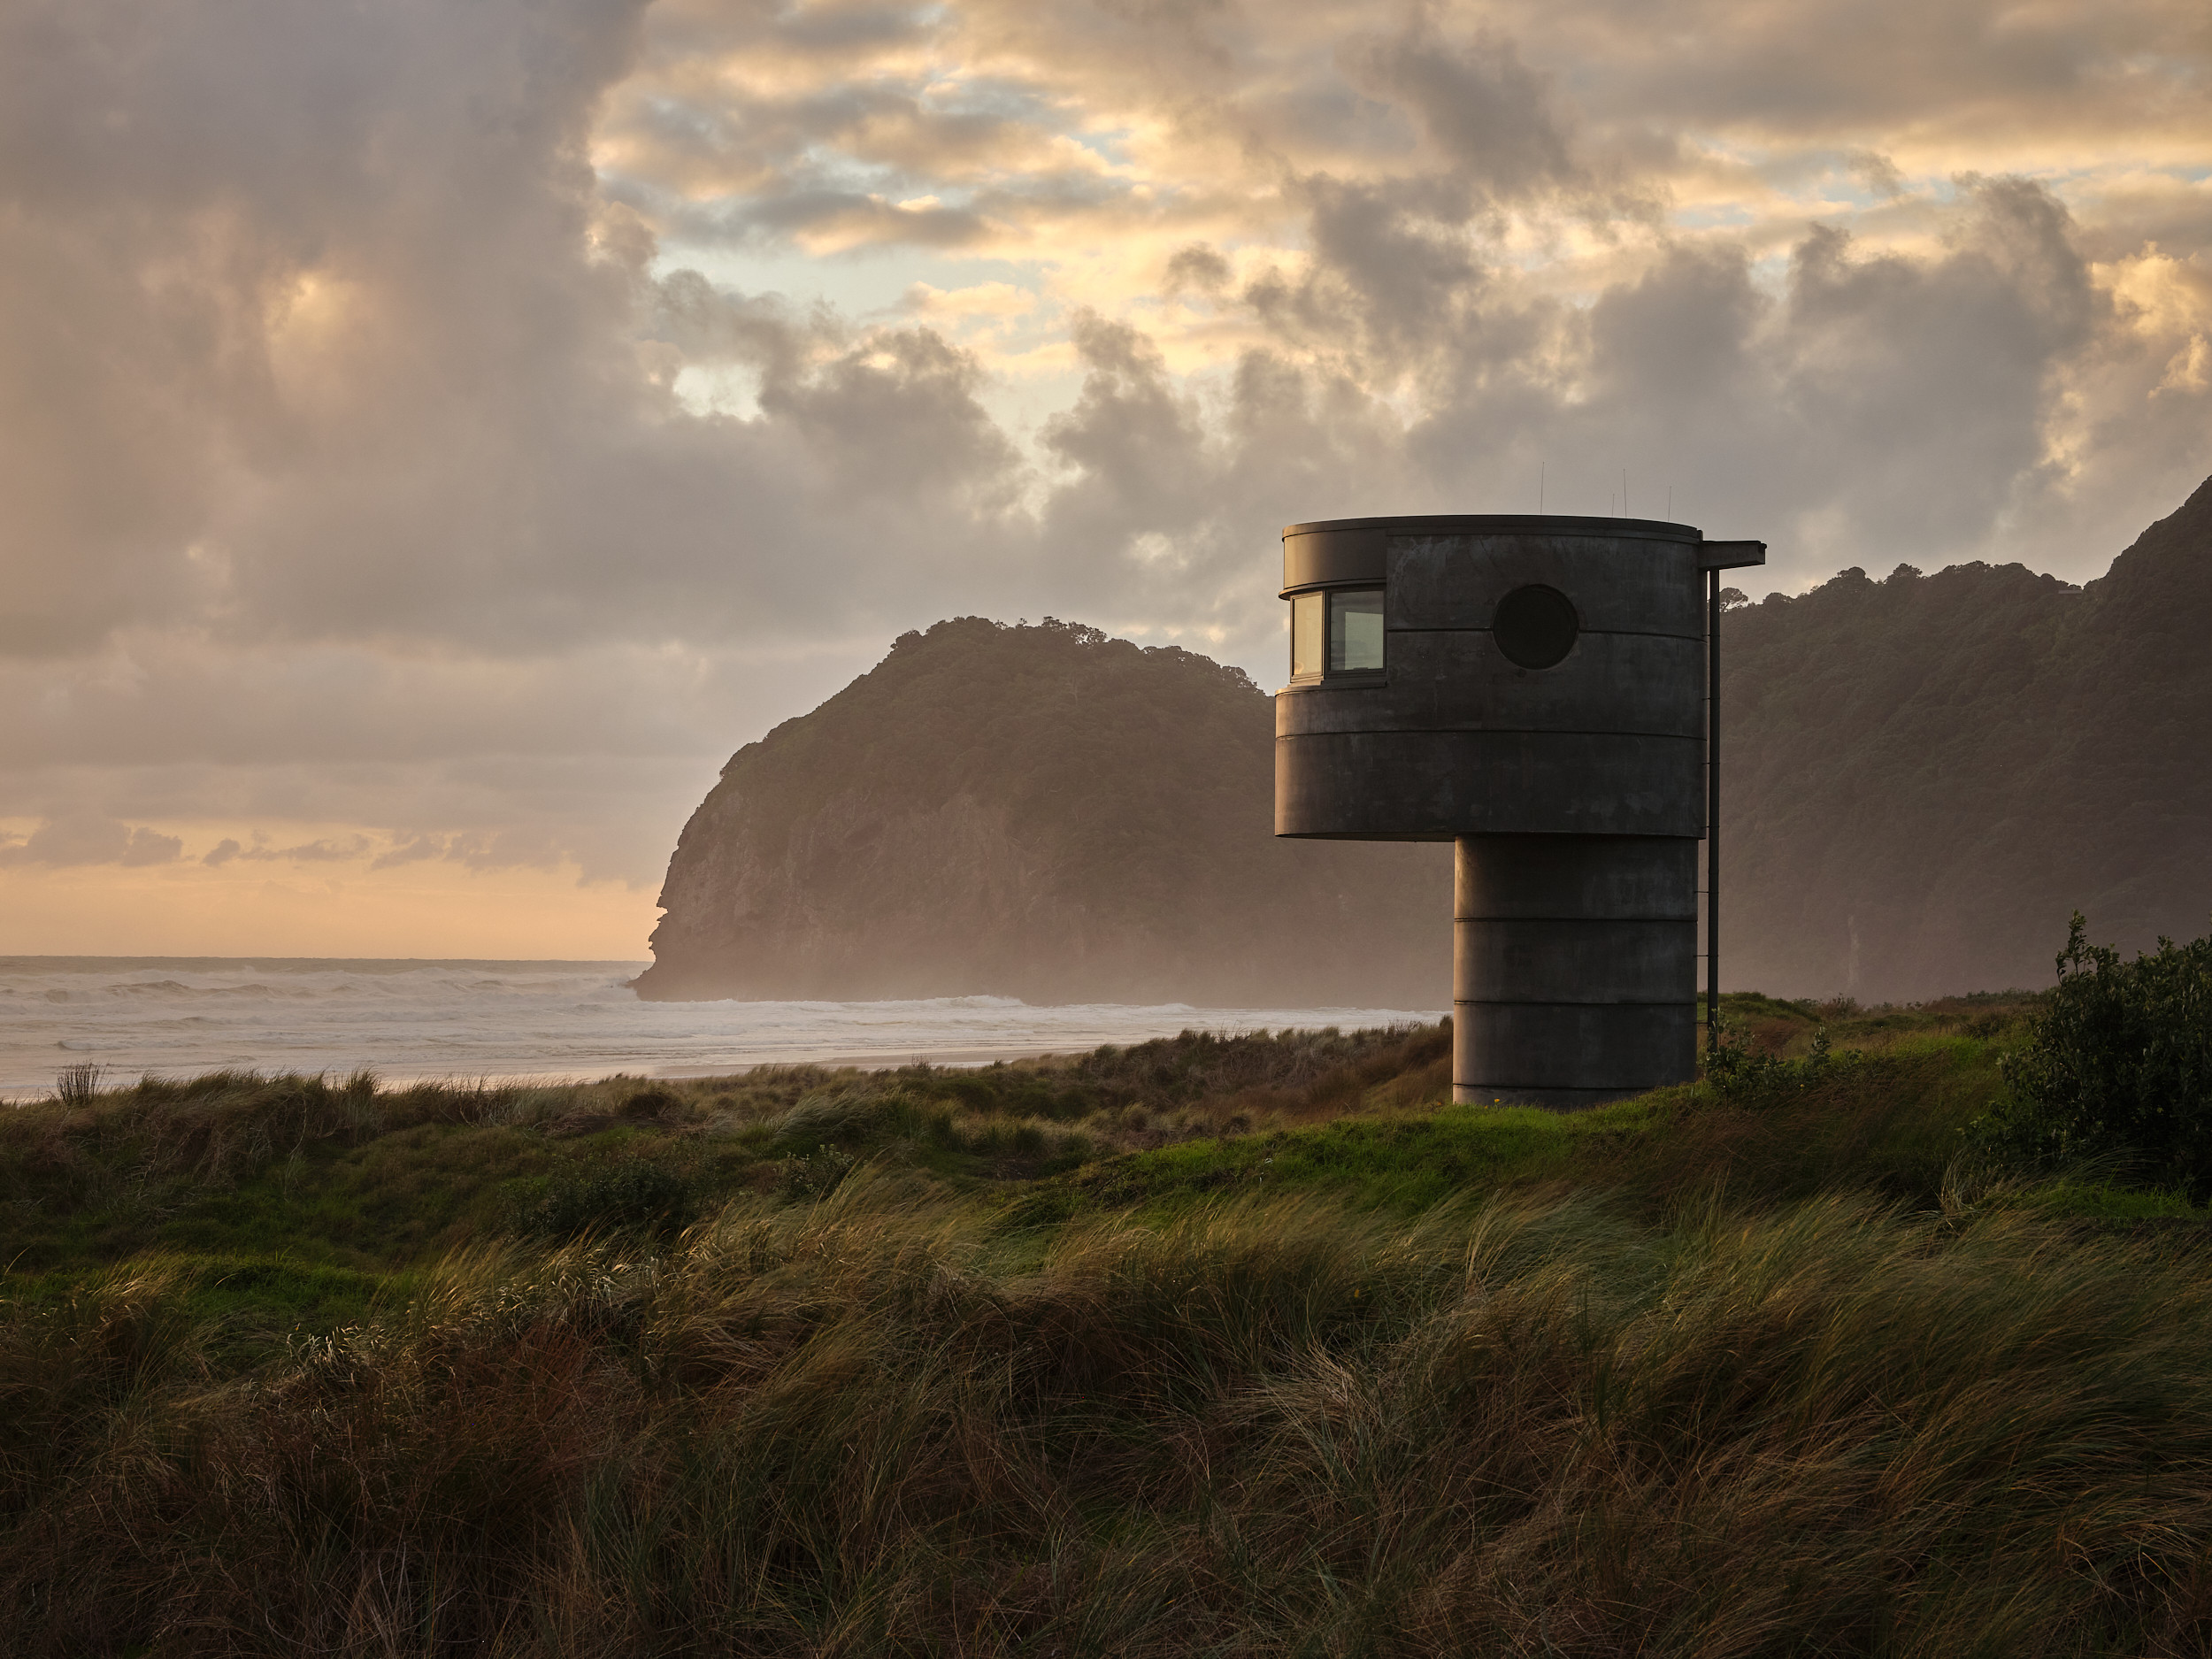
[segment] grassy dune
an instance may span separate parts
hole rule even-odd
[[[1182,1040],[973,1072],[781,1071],[702,1082],[413,1090],[236,1076],[116,1091],[8,1113],[0,1153],[10,1255],[0,1345],[0,1648],[11,1653],[1217,1655],[2201,1653],[2212,1629],[2212,1282],[2199,1213],[2114,1179],[2008,1182],[1961,1154],[2022,1003],[1985,1000],[1903,1011],[1751,1003],[1732,1010],[1772,1064],[1576,1117],[1447,1105],[1439,1031]]]

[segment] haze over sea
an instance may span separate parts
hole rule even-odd
[[[109,1083],[126,1083],[146,1072],[179,1077],[225,1067],[345,1074],[365,1066],[391,1083],[432,1078],[589,1078],[620,1072],[648,1076],[708,1075],[765,1064],[824,1060],[888,1066],[921,1058],[949,1064],[1133,1042],[1194,1027],[1233,1032],[1334,1025],[1348,1028],[1439,1018],[1439,1011],[1376,1009],[1197,1009],[1184,1004],[1031,1006],[1015,999],[982,995],[877,1002],[643,1002],[626,987],[643,962],[0,956],[0,1098],[22,1099],[50,1093],[61,1067],[88,1063],[105,1067]]]

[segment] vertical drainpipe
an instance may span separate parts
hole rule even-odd
[[[1707,776],[1708,795],[1707,832],[1707,1031],[1709,1053],[1717,1048],[1719,1038],[1718,1002],[1719,998],[1718,946],[1719,906],[1720,733],[1720,570],[1717,566],[1708,569],[1707,670],[1708,680]]]
[[[1719,1036],[1719,951],[1720,693],[1721,572],[1763,565],[1767,548],[1762,541],[1705,541],[1700,547],[1700,563],[1707,575],[1707,1033],[1709,1051],[1718,1045]]]

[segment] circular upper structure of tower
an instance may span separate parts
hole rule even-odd
[[[1276,830],[1279,834],[1325,838],[1438,840],[1501,833],[1698,837],[1702,832],[1704,618],[1699,529],[1667,522],[1560,516],[1480,515],[1355,518],[1295,525],[1285,529],[1283,597],[1292,604],[1292,677],[1277,695]]]

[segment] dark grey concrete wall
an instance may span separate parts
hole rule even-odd
[[[1277,833],[1294,836],[1441,840],[1471,833],[1702,834],[1702,620],[1695,531],[1669,536],[1600,527],[1586,533],[1384,534],[1386,674],[1368,683],[1287,686],[1278,695]],[[1567,658],[1550,669],[1523,669],[1503,655],[1489,631],[1499,600],[1532,582],[1556,588],[1575,605],[1580,630]],[[1286,539],[1286,577],[1307,580],[1338,563],[1311,554],[1333,539],[1315,532]]]
[[[1698,841],[1704,832],[1704,619],[1698,531],[1683,526],[1616,520],[1425,518],[1299,526],[1286,533],[1285,590],[1383,580],[1386,667],[1381,674],[1289,685],[1277,695],[1276,830],[1279,835],[1322,838],[1455,841],[1457,873],[1455,927],[1455,1098],[1580,1107],[1694,1076]],[[1567,596],[1578,625],[1572,649],[1550,668],[1517,666],[1490,632],[1501,599],[1538,583]]]
[[[1466,833],[1574,833],[1684,835],[1695,839],[1702,831],[1703,803],[1694,785],[1701,771],[1702,745],[1697,739],[1581,733],[1383,732],[1277,739],[1277,833],[1354,839],[1451,840]]]
[[[1468,836],[1455,841],[1454,1094],[1456,1100],[1518,1102],[1575,1108],[1692,1078],[1695,1064],[1697,841],[1686,838],[1544,834]]]
[[[1314,586],[1379,581],[1384,579],[1387,536],[1384,529],[1324,530],[1304,534],[1286,534],[1284,541],[1285,564],[1284,593]]]

